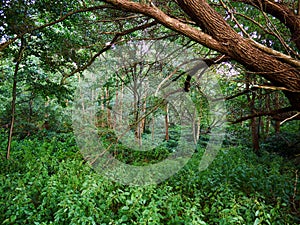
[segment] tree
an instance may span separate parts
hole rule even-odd
[[[300,111],[300,74],[299,70],[300,64],[299,58],[300,40],[300,4],[295,2],[276,1],[270,0],[265,1],[259,0],[245,0],[223,1],[218,2],[201,0],[180,0],[169,2],[159,0],[151,1],[105,0],[102,1],[87,1],[77,2],[67,1],[55,8],[50,6],[43,10],[49,11],[41,22],[46,22],[39,26],[35,25],[33,17],[26,16],[22,18],[23,23],[16,27],[14,34],[2,41],[0,50],[5,48],[15,40],[21,38],[24,34],[43,29],[48,26],[53,26],[71,17],[77,21],[81,18],[87,19],[91,16],[85,12],[92,12],[100,18],[108,17],[106,22],[110,20],[122,27],[122,32],[117,32],[118,28],[111,32],[115,34],[115,38],[111,40],[110,44],[119,41],[119,37],[147,27],[138,26],[137,19],[130,21],[131,29],[124,33],[124,20],[134,17],[140,18],[144,21],[148,21],[152,18],[157,23],[189,38],[194,41],[227,57],[229,61],[236,61],[245,67],[250,73],[254,73],[268,80],[270,85],[283,91],[292,105],[284,111]],[[32,7],[42,11],[41,4],[31,1]],[[76,68],[75,73],[85,68],[85,66]],[[54,20],[46,23],[48,17]],[[5,1],[6,5],[13,4],[9,1]],[[155,35],[160,36],[158,31]],[[140,17],[141,13],[145,17]]]
[[[300,73],[299,69],[300,65],[298,52],[300,48],[300,26],[299,7],[296,9],[297,13],[285,3],[270,1],[258,1],[236,0],[236,1],[244,4],[243,8],[254,7],[271,22],[268,22],[273,25],[267,14],[279,19],[280,25],[285,25],[290,31],[290,40],[294,42],[293,53],[285,54],[257,42],[243,28],[242,24],[238,23],[238,20],[233,19],[239,27],[243,34],[238,33],[226,19],[219,13],[206,0],[180,0],[176,1],[177,5],[185,12],[185,15],[188,19],[183,20],[178,17],[174,17],[165,13],[159,8],[152,3],[145,5],[131,1],[123,0],[106,0],[105,2],[112,4],[119,9],[137,13],[141,13],[155,19],[161,24],[169,28],[190,38],[198,43],[227,56],[243,65],[247,69],[258,74],[272,83],[272,85],[285,89],[284,91],[291,104],[293,110],[300,111]],[[227,8],[224,2],[224,7],[227,11],[227,15],[234,18],[236,12]],[[284,40],[282,44],[288,45],[279,32],[279,38]],[[275,31],[271,34],[277,36]],[[253,23],[259,23],[254,20]],[[294,57],[291,56],[295,53]],[[275,26],[274,30],[277,30]]]
[[[0,14],[1,19],[0,30],[1,39],[0,50],[5,54],[18,46],[16,41],[26,37],[35,40],[28,47],[40,61],[42,66],[60,76],[62,86],[72,75],[82,72],[94,62],[96,58],[117,44],[123,44],[130,40],[153,39],[163,39],[167,38],[182,43],[190,41],[210,49],[210,54],[198,54],[209,66],[227,61],[233,65],[242,65],[244,69],[242,73],[244,77],[250,77],[254,82],[249,84],[249,88],[226,98],[231,99],[259,89],[282,91],[289,101],[290,105],[281,107],[266,107],[261,111],[256,111],[254,99],[261,99],[260,95],[253,99],[253,110],[249,110],[249,115],[242,115],[236,122],[267,115],[274,118],[278,121],[286,121],[290,119],[300,119],[300,37],[300,1],[252,0],[226,0],[215,1],[211,0],[141,1],[117,0],[88,0],[76,1],[70,0],[58,2],[49,1],[17,0],[11,1],[7,0],[2,2]]]

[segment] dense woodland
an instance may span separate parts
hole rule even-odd
[[[300,183],[299,179],[300,157],[300,0],[184,0],[165,1],[161,0],[144,1],[114,0],[68,0],[64,1],[42,0],[1,0],[0,11],[0,184],[0,224],[208,224],[300,224]],[[168,177],[157,179],[147,175],[145,183],[140,182],[145,174],[128,176],[137,180],[134,186],[113,178],[115,171],[108,175],[101,173],[116,161],[100,161],[105,154],[135,169],[167,162],[172,166],[162,172]],[[172,165],[174,156],[178,160]]]

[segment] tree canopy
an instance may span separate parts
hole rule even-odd
[[[26,91],[31,90],[31,97],[20,101],[30,101],[34,96],[41,95],[45,98],[56,96],[60,102],[64,103],[68,95],[67,85],[73,74],[80,74],[93,64],[97,58],[116,45],[121,45],[134,40],[158,40],[167,39],[186,46],[190,44],[199,55],[199,59],[205,61],[209,67],[216,64],[231,65],[240,75],[235,84],[229,83],[236,90],[227,92],[226,100],[236,99],[244,95],[244,102],[249,102],[248,109],[242,114],[229,119],[236,123],[262,116],[268,116],[280,122],[300,118],[300,63],[299,59],[300,35],[300,6],[299,1],[278,1],[246,0],[222,1],[188,0],[167,1],[157,0],[153,1],[99,0],[65,1],[5,0],[1,2],[0,42],[1,66],[4,80],[11,82],[12,86],[12,106],[16,105],[17,86],[18,82],[23,82]],[[284,103],[278,96],[268,97],[274,92],[279,92],[283,93],[289,103]],[[253,134],[256,129],[255,121],[252,120]],[[260,98],[266,98],[263,108]],[[253,136],[253,140],[258,140],[258,134]],[[241,101],[239,108],[245,107]],[[14,106],[10,112],[14,115]],[[260,103],[255,106],[256,101]]]
[[[265,78],[266,82],[260,85],[267,88],[282,90],[291,104],[277,113],[290,112],[296,112],[300,110],[300,63],[299,59],[300,39],[300,3],[296,1],[251,0],[217,1],[193,0],[161,1],[163,0],[148,1],[109,0],[97,1],[92,0],[72,1],[57,1],[11,0],[2,1],[1,14],[1,43],[0,50],[5,53],[24,37],[28,38],[26,46],[42,61],[41,66],[50,68],[59,72],[64,80],[76,73],[82,71],[92,64],[95,59],[113,45],[123,43],[131,39],[156,38],[184,37],[210,49],[214,54],[225,58],[218,63],[225,61],[236,62],[244,67],[246,75],[255,75]],[[144,31],[148,30],[146,35],[142,36],[136,31]]]

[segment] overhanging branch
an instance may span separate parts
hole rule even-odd
[[[236,124],[247,120],[250,119],[257,117],[264,116],[272,116],[277,115],[283,113],[289,112],[293,110],[293,109],[290,105],[289,107],[281,108],[282,109],[273,110],[266,112],[260,112],[249,115],[241,118],[237,120],[231,122],[232,124]]]

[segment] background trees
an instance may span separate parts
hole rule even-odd
[[[182,43],[183,39],[196,43],[192,46],[200,45],[209,49],[209,54],[199,52],[199,58],[206,60],[212,59],[208,65],[219,64],[226,61],[244,76],[244,88],[240,88],[240,92],[227,97],[233,99],[245,94],[247,101],[254,103],[239,117],[234,119],[241,122],[246,119],[252,119],[253,124],[257,117],[267,116],[277,121],[277,129],[281,121],[299,118],[299,44],[299,3],[295,2],[255,1],[222,1],[218,2],[199,0],[186,1],[182,0],[169,2],[161,1],[136,1],[118,0],[96,1],[66,1],[62,2],[42,1],[15,1],[2,1],[1,20],[1,43],[0,48],[6,62],[15,60],[20,65],[32,66],[25,63],[27,57],[43,70],[44,85],[40,86],[43,90],[47,89],[46,84],[50,85],[53,91],[54,84],[49,77],[50,71],[56,83],[57,91],[62,91],[74,74],[79,74],[91,65],[99,55],[107,51],[114,45],[125,43],[129,40],[154,39],[165,39],[176,40]],[[273,98],[268,95],[272,92],[282,92],[290,104],[280,104],[286,100],[275,99],[276,104],[272,104]],[[25,54],[19,61],[18,54],[22,48]],[[37,75],[30,74],[37,88]],[[213,60],[217,56],[222,57],[222,60]],[[264,101],[267,107],[261,107]]]

